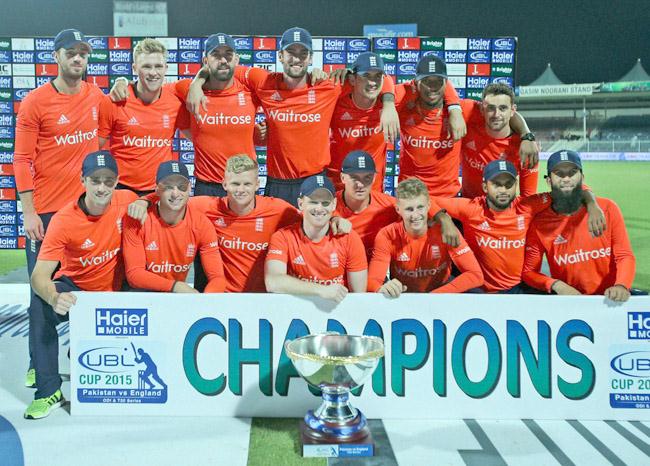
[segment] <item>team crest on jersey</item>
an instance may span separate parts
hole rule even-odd
[[[345,112],[341,115],[340,120],[343,121],[349,121],[353,119],[349,112]]]
[[[270,98],[272,100],[277,101],[281,101],[283,100],[280,94],[276,91]]]
[[[194,257],[195,253],[195,245],[191,243],[187,245],[186,253],[186,257]]]
[[[440,250],[439,246],[435,245],[432,245],[431,248],[431,254],[434,259],[437,259],[441,257]]]
[[[330,260],[330,267],[333,268],[338,268],[339,266],[339,261],[338,254],[335,252],[334,252],[330,254],[329,262]]]
[[[95,245],[88,237],[81,246],[81,249],[88,249],[94,247]]]
[[[255,231],[258,232],[262,232],[264,229],[264,218],[260,217],[257,217],[255,223]]]
[[[316,102],[316,91],[312,89],[308,91],[307,96],[308,104],[315,104]]]
[[[97,108],[93,106],[91,109],[92,119],[95,121],[99,120],[98,119],[98,113]]]
[[[162,117],[163,124],[163,128],[170,128],[170,119],[169,115],[165,114],[163,114]]]
[[[402,262],[406,262],[410,261],[410,258],[406,252],[402,252],[397,258],[397,261]]]
[[[221,227],[226,227],[226,223],[224,218],[222,217],[217,217],[214,222],[215,225]]]
[[[523,215],[519,215],[517,218],[517,229],[520,230],[520,231],[525,230],[525,218]]]
[[[61,114],[59,119],[57,123],[58,125],[69,124],[70,122],[67,117],[63,114]]]
[[[246,100],[245,95],[243,92],[239,92],[238,95],[238,105],[241,106],[245,106],[246,104]]]

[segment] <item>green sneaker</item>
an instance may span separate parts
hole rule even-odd
[[[52,410],[62,405],[64,401],[61,391],[57,390],[53,395],[44,398],[36,399],[29,405],[24,414],[24,419],[39,419],[48,416]]]
[[[26,375],[25,382],[25,386],[29,388],[36,388],[35,369],[31,368],[33,369],[29,369]]]

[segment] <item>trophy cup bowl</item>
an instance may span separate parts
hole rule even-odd
[[[285,343],[285,352],[292,361],[297,371],[309,384],[322,392],[322,403],[318,409],[308,411],[301,426],[301,435],[303,443],[303,456],[305,451],[304,444],[326,444],[330,445],[349,444],[369,445],[371,452],[374,450],[365,416],[349,403],[349,391],[361,386],[370,378],[377,366],[380,358],[384,356],[384,345],[381,338],[369,336],[356,336],[327,333],[302,337]]]

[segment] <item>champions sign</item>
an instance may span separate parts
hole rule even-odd
[[[384,339],[386,352],[371,380],[363,387],[354,403],[371,418],[504,419],[650,419],[650,338],[649,297],[633,298],[622,306],[605,301],[603,297],[575,297],[468,295],[405,295],[393,301],[377,294],[350,294],[338,307],[323,300],[282,295],[256,294],[190,295],[143,293],[80,293],[71,314],[71,386],[72,414],[93,415],[128,414],[299,417],[318,400],[301,379],[282,348],[285,340],[327,331],[378,336]]]

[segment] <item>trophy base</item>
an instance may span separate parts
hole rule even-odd
[[[369,429],[365,427],[351,436],[343,438],[324,434],[313,430],[303,420],[299,423],[302,451],[302,457],[323,457],[327,458],[332,457],[369,457],[374,456],[375,444],[371,433]]]

